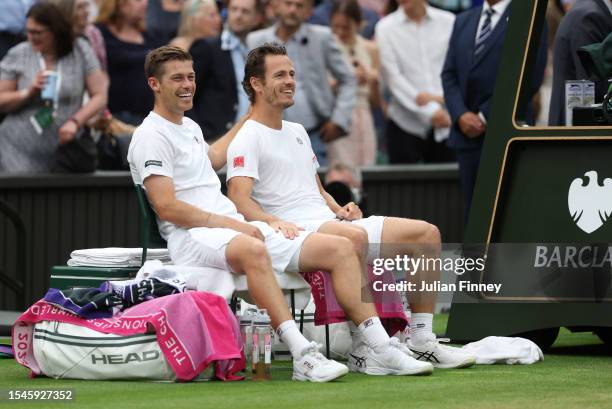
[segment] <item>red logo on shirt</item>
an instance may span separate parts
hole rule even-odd
[[[235,168],[240,167],[244,167],[244,156],[237,156],[239,157],[235,157],[233,161],[233,167]]]

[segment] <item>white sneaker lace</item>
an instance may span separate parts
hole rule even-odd
[[[395,337],[391,337],[390,340],[390,347],[393,347],[398,349],[402,352],[412,357],[414,357],[414,353],[410,350],[408,346],[400,341],[399,339]]]
[[[315,359],[319,361],[326,362],[327,360],[324,355],[321,352],[320,354],[320,350],[323,346],[315,341],[311,341],[309,345],[303,350],[302,355],[303,356],[310,354],[312,354],[311,356]]]

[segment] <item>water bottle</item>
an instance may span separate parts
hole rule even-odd
[[[248,361],[252,359],[252,349],[253,337],[252,339],[253,331],[253,320],[257,314],[257,310],[252,308],[246,308],[242,313],[239,320],[240,326],[241,335],[245,356]]]
[[[253,321],[252,338],[252,380],[271,380],[271,365],[272,343],[272,331],[270,319],[265,309],[259,310]]]

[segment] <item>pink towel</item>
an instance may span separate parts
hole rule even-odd
[[[342,308],[337,301],[332,285],[331,277],[329,273],[324,271],[316,271],[314,272],[302,273],[303,278],[310,284],[315,304],[315,325],[322,325],[343,322],[348,320]],[[400,294],[397,292],[377,292],[371,291],[373,301],[376,307],[379,316],[389,335],[392,335],[399,331],[403,331],[409,323],[408,318],[404,312]],[[370,287],[373,280],[378,280],[384,283],[391,283],[395,282],[392,272],[386,272],[380,276],[373,275],[371,265],[368,272]]]
[[[34,324],[41,321],[56,321],[83,326],[99,332],[123,335],[129,335],[155,332],[161,349],[179,381],[188,381],[193,379],[212,363],[216,366],[215,376],[222,380],[239,380],[244,378],[235,374],[245,369],[246,363],[242,348],[239,326],[236,319],[223,298],[211,293],[201,292],[187,292],[154,299],[127,309],[111,318],[86,320],[41,300],[36,303],[20,316],[13,327],[12,341],[16,361],[32,370],[32,376],[42,373],[34,358],[32,346]]]

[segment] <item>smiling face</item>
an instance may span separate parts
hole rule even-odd
[[[295,80],[295,70],[291,59],[285,55],[269,55],[265,57],[265,76],[263,80],[252,76],[251,83],[257,95],[256,104],[263,103],[275,108],[284,109],[291,107],[294,103],[294,98],[296,85]]]
[[[26,19],[26,30],[27,38],[34,50],[44,54],[53,52],[55,40],[53,34],[48,27],[39,23],[31,17]]]
[[[159,78],[155,77],[148,78],[149,85],[155,94],[155,103],[167,111],[177,115],[181,115],[193,107],[193,97],[196,89],[195,78],[195,74],[192,61],[187,61],[171,60],[163,64]]]

